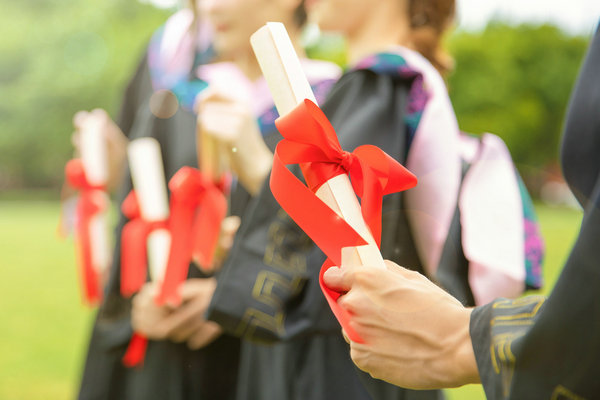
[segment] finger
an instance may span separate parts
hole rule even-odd
[[[203,347],[211,343],[218,337],[221,335],[222,331],[221,327],[217,324],[211,321],[209,321],[205,324],[188,339],[187,344],[190,349],[195,350]]]
[[[100,108],[96,108],[91,111],[91,114],[100,121],[105,121],[109,119],[108,112],[107,114],[106,110]]]
[[[171,340],[177,343],[185,342],[207,322],[200,318],[196,318],[198,319],[193,319],[188,323],[180,326],[170,332],[169,337]]]
[[[361,344],[354,342],[350,342],[350,355],[352,360],[357,367],[361,370],[370,374],[368,362],[369,358],[368,355],[368,351]]]
[[[346,292],[350,290],[353,284],[354,278],[354,268],[343,269],[336,267],[332,267],[325,271],[323,276],[323,280],[326,286],[331,289],[340,292]]]
[[[365,299],[360,290],[349,291],[345,294],[339,297],[337,301],[338,305],[350,313],[354,315],[363,311],[360,309],[359,311],[358,307],[362,306]]]
[[[385,265],[388,270],[399,273],[402,273],[407,270],[406,269],[397,264],[392,261],[388,260],[384,260]]]
[[[341,332],[343,337],[346,342],[346,343],[351,344],[351,342],[347,334],[343,328],[342,328]]]
[[[216,286],[216,278],[199,278],[197,279],[189,279],[184,282],[179,286],[178,291],[183,301],[186,302],[192,300],[199,300],[207,302],[212,298],[212,295]]]
[[[202,90],[197,96],[196,100],[196,104],[198,111],[209,101],[218,97],[218,93],[217,92],[213,87],[209,85],[206,89]]]
[[[405,279],[410,280],[414,280],[427,279],[421,274],[415,271],[407,269],[393,262],[388,260],[384,260],[387,270],[400,275]]]
[[[73,124],[76,129],[80,129],[85,120],[89,115],[90,113],[87,111],[80,111],[73,115]]]
[[[241,218],[238,216],[233,215],[225,218],[222,222],[221,228],[223,233],[226,234],[235,234],[237,231],[241,223]]]
[[[194,323],[196,319],[203,321],[204,319],[203,315],[206,310],[206,303],[202,301],[191,301],[184,304],[169,315],[165,320],[164,326],[168,336],[170,337],[173,332],[176,332],[186,325]]]
[[[224,219],[221,225],[221,230],[219,243],[223,251],[228,251],[231,247],[233,243],[235,235],[241,223],[240,217],[236,216],[229,216]]]
[[[146,282],[141,288],[138,292],[137,296],[141,295],[145,297],[150,298],[155,297],[158,293],[158,286],[156,283],[152,282]]]
[[[243,130],[241,118],[236,114],[234,114],[225,110],[215,110],[211,109],[199,117],[198,122],[201,140],[206,140],[210,138],[217,142],[221,142],[228,144],[235,142],[239,135],[241,135]]]
[[[207,104],[214,103],[222,102],[229,103],[236,101],[236,97],[231,94],[230,91],[225,90],[214,85],[211,85],[199,94],[197,100],[199,106],[201,107]]]

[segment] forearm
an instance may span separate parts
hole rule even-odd
[[[235,153],[233,159],[233,168],[236,172],[242,184],[253,197],[258,194],[270,172],[273,160],[273,155],[264,142],[256,143],[255,148],[240,152],[235,146],[231,151]]]
[[[455,342],[453,345],[454,352],[449,359],[445,360],[445,368],[450,378],[450,383],[442,387],[454,387],[474,383],[480,383],[480,378],[475,357],[470,330],[470,320],[473,308],[466,308],[460,317],[460,327],[455,333]]]

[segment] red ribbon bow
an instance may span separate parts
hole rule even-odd
[[[108,207],[108,203],[105,192],[105,187],[101,185],[91,185],[86,176],[81,159],[73,159],[68,162],[65,168],[65,173],[67,181],[72,187],[79,190],[80,195],[76,209],[76,245],[82,283],[84,300],[89,304],[96,304],[100,302],[102,298],[101,281],[98,271],[93,265],[90,229],[91,220],[98,214],[104,211]]]
[[[349,319],[347,312],[337,305],[336,300],[341,294],[328,289],[322,282],[322,275],[326,269],[334,265],[341,265],[341,248],[346,247],[365,245],[365,240],[351,227],[313,193],[325,182],[339,174],[349,174],[355,192],[361,199],[362,214],[377,244],[380,245],[382,204],[383,195],[406,190],[415,186],[417,182],[416,177],[391,157],[375,146],[365,145],[359,147],[351,153],[345,151],[341,148],[334,129],[319,107],[309,100],[305,100],[293,110],[276,121],[276,126],[284,138],[276,147],[270,182],[271,191],[281,206],[321,249],[329,259],[322,266],[320,277],[321,287],[333,312],[352,340],[363,341],[348,325]],[[309,189],[286,168],[285,164],[300,164]]]
[[[198,261],[202,267],[208,268],[212,265],[214,253],[219,237],[221,224],[227,213],[227,202],[224,192],[228,191],[228,177],[224,177],[218,185],[205,178],[199,170],[189,167],[183,167],[169,180],[170,198],[170,212],[168,227],[171,237],[171,246],[164,278],[158,295],[155,300],[158,306],[166,303],[177,304],[181,301],[177,288],[186,279],[190,262],[194,259]],[[123,203],[122,209],[125,215],[135,218],[123,227],[122,242],[122,266],[121,291],[124,296],[131,295],[139,290],[146,280],[146,243],[148,234],[154,229],[167,227],[167,222],[149,223],[139,218],[139,208],[133,190]],[[122,361],[125,366],[131,367],[139,365],[143,362],[147,346],[147,338],[135,331]]]

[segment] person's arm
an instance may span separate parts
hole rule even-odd
[[[452,387],[479,382],[479,378],[469,331],[471,309],[465,308],[454,298],[419,273],[405,269],[387,260],[387,270],[361,267],[330,268],[324,275],[325,282],[330,288],[347,293],[339,299],[338,303],[352,314],[352,326],[363,339],[364,343],[350,342],[352,359],[359,368],[369,373],[374,377],[406,388],[425,389]]]
[[[199,134],[198,143],[209,147],[210,155],[218,164],[225,165],[239,178],[240,182],[253,197],[258,193],[270,171],[272,163],[273,155],[263,140],[258,124],[248,105],[214,89],[207,89],[198,99],[197,109],[198,113]],[[198,156],[201,166],[203,152],[200,147]]]

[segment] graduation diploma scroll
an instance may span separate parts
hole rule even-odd
[[[132,180],[138,203],[141,217],[144,221],[153,222],[167,221],[169,217],[169,207],[162,159],[158,142],[152,138],[141,138],[132,141],[128,147],[128,157]],[[171,241],[169,230],[166,226],[152,230],[148,235],[147,241],[148,259],[148,267],[151,279],[156,282],[162,282],[168,259]]]
[[[107,212],[109,201],[106,191],[108,172],[106,141],[102,132],[102,121],[89,117],[82,126],[80,135],[81,145],[81,158],[72,160],[67,164],[65,172],[69,184],[80,191],[80,195],[76,210],[76,244],[84,291],[84,299],[91,304],[98,303],[102,297],[102,277],[110,265],[111,259],[107,222]]]
[[[121,290],[124,295],[130,295],[136,292],[145,281],[146,257],[147,250],[147,264],[151,279],[161,285],[167,265],[171,243],[171,237],[168,227],[169,210],[163,166],[159,143],[154,138],[141,138],[132,141],[128,147],[128,158],[134,190],[123,204],[124,212],[134,218],[124,226],[122,235]],[[123,363],[127,366],[135,366],[143,361],[147,344],[147,339],[135,331],[126,353],[123,358]],[[140,243],[140,239],[146,243]]]
[[[269,87],[280,116],[276,124],[284,139],[279,143],[275,152],[270,183],[273,194],[282,207],[325,253],[328,258],[321,271],[321,276],[326,269],[333,265],[341,265],[342,249],[344,254],[344,264],[361,265],[379,268],[386,268],[378,247],[380,239],[381,223],[381,201],[383,195],[416,186],[416,178],[393,159],[375,146],[361,146],[351,153],[342,150],[333,128],[318,106],[284,26],[280,23],[268,23],[251,37],[251,43]],[[349,315],[337,305],[336,299],[341,295],[330,290],[321,282],[321,286],[332,310],[352,340],[363,341],[348,325]],[[300,164],[308,189],[284,165]],[[362,197],[362,210],[358,200],[356,194]]]

